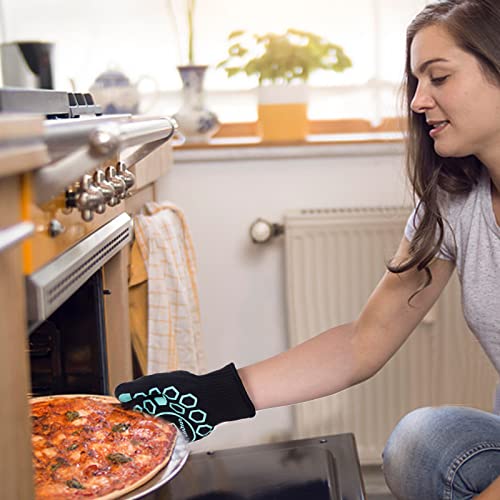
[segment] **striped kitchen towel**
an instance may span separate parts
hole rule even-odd
[[[190,231],[185,216],[180,208],[171,203],[147,202],[144,207],[141,214],[134,218],[134,230],[137,243],[146,268],[148,281],[147,302],[147,374],[180,369],[198,373],[204,370],[204,358],[201,337],[199,301],[196,272],[195,254]]]

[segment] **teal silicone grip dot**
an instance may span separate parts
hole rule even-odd
[[[131,395],[128,393],[122,393],[124,394],[120,394],[118,398],[121,403],[127,403],[131,401],[132,399]]]

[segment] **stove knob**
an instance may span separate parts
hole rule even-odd
[[[102,211],[104,212],[106,205],[104,204],[109,204],[111,200],[115,197],[115,191],[113,186],[110,182],[106,180],[105,172],[101,169],[97,169],[94,175],[94,183],[100,190],[103,195],[104,203]]]
[[[118,162],[117,167],[117,175],[122,178],[125,182],[126,186],[126,195],[128,196],[132,195],[128,192],[134,185],[135,183],[135,175],[127,169],[127,168],[126,164],[122,162]]]
[[[94,216],[93,212],[90,210],[82,210],[81,213],[82,219],[87,222],[89,222],[93,220],[93,216]]]
[[[106,170],[106,180],[111,183],[114,189],[114,199],[107,203],[111,206],[114,206],[120,203],[121,199],[125,198],[126,189],[126,185],[124,179],[116,175],[116,170],[114,166],[109,166]]]
[[[106,208],[106,204],[103,203],[103,204],[98,205],[95,210],[95,212],[99,214],[103,214],[105,212]]]
[[[104,197],[101,191],[93,184],[91,175],[85,174],[81,179],[76,198],[76,206],[80,211],[84,220],[89,222],[93,217],[93,212],[103,213],[102,207],[104,204]]]

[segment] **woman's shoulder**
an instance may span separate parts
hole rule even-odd
[[[482,173],[477,182],[467,193],[451,193],[439,188],[438,197],[438,202],[443,215],[450,222],[454,219],[461,218],[467,214],[472,214],[480,209],[481,200],[485,193],[486,186],[488,186],[489,178],[487,173]]]

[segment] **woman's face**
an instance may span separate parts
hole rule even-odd
[[[411,46],[411,71],[419,82],[410,108],[416,113],[424,113],[428,127],[428,132],[434,141],[435,152],[443,157],[460,157],[473,154],[485,163],[489,157],[500,154],[500,86],[488,80],[476,58],[458,47],[444,28],[437,24],[423,29],[416,34]]]

